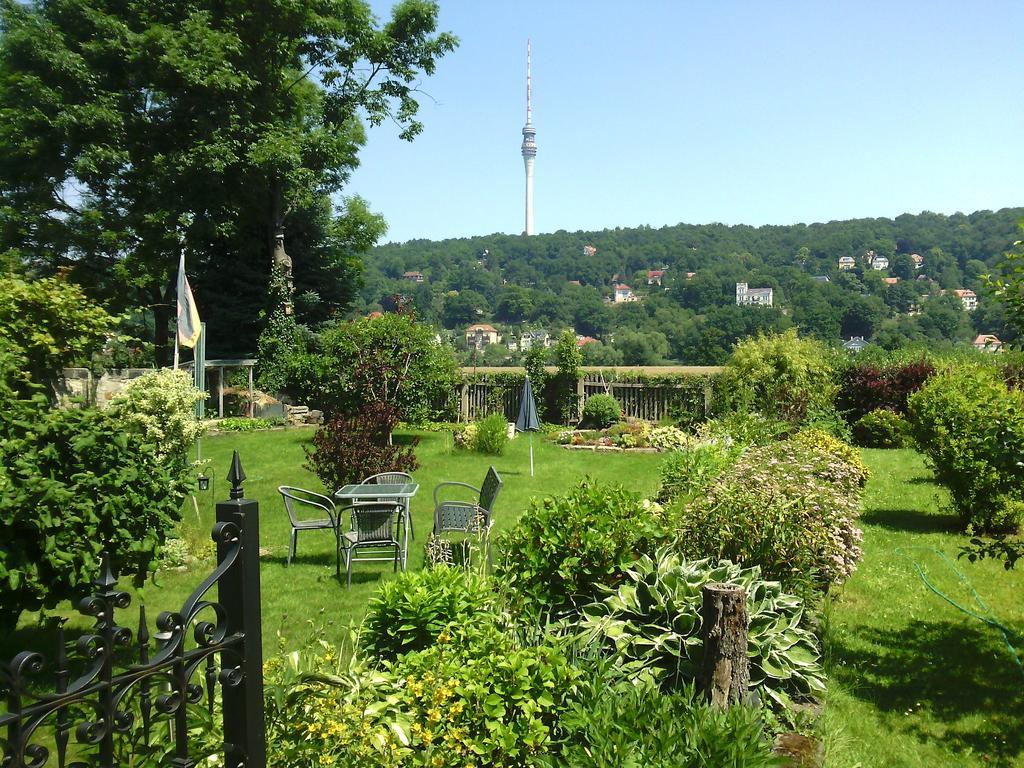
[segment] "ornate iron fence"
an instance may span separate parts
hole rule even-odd
[[[130,595],[119,590],[106,553],[93,595],[80,601],[77,611],[96,620],[92,631],[77,639],[69,655],[62,627],[58,630],[56,656],[51,666],[39,652],[25,651],[0,666],[0,699],[6,699],[6,711],[0,710],[0,768],[117,768],[117,740],[137,728],[148,745],[157,722],[171,721],[169,755],[161,765],[190,768],[198,763],[190,757],[188,711],[204,700],[212,716],[219,682],[223,723],[223,765],[227,768],[266,768],[259,569],[258,503],[244,498],[242,486],[245,477],[236,451],[228,477],[231,500],[218,503],[212,535],[217,547],[217,566],[176,612],[161,612],[156,621],[156,646],[152,647],[144,607],[140,605],[138,634],[118,625],[115,612],[129,607]],[[218,591],[216,602],[206,598],[214,584]],[[80,747],[68,749],[72,740]]]

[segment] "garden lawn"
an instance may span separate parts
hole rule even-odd
[[[1024,676],[997,631],[951,606],[924,586],[914,562],[937,588],[965,607],[978,611],[970,590],[932,549],[945,554],[972,585],[997,619],[1020,635],[1024,629],[1024,569],[1007,572],[996,562],[971,563],[956,557],[967,538],[957,533],[957,518],[942,511],[947,498],[933,482],[921,456],[913,451],[868,450],[863,452],[873,474],[866,488],[864,520],[864,559],[856,573],[834,597],[828,617],[828,698],[824,727],[831,766],[873,768],[952,766],[1024,766]]]
[[[260,503],[261,581],[265,651],[272,654],[281,642],[291,650],[311,634],[312,622],[332,622],[328,635],[339,638],[347,625],[361,621],[368,601],[382,581],[394,577],[390,563],[353,563],[351,590],[335,577],[334,537],[329,530],[299,532],[297,558],[286,568],[290,524],[276,487],[289,484],[329,494],[313,473],[305,469],[303,445],[310,445],[313,428],[292,429],[218,435],[202,439],[203,470],[212,480],[209,492],[195,492],[196,504],[187,498],[183,513],[182,536],[198,545],[208,541],[214,518],[214,502],[228,497],[227,475],[233,450],[237,449],[247,478],[244,484],[245,497]],[[529,436],[522,435],[511,441],[502,457],[453,450],[450,432],[396,432],[395,441],[408,440],[414,433],[421,441],[416,453],[421,467],[411,474],[420,487],[411,507],[416,540],[410,542],[408,569],[420,569],[423,564],[423,546],[433,526],[433,489],[444,480],[461,481],[479,487],[490,465],[495,467],[505,482],[494,509],[495,533],[510,527],[528,507],[532,498],[562,493],[588,475],[602,482],[616,482],[645,495],[654,495],[659,485],[660,454],[570,452],[534,434],[535,477],[529,471]],[[148,615],[155,618],[157,610],[179,610],[187,595],[215,565],[211,551],[208,565],[181,571],[163,571],[144,589]],[[9,657],[29,644],[33,614],[22,615],[20,638],[0,643],[0,658]],[[58,612],[71,618],[69,629],[88,627],[88,622],[63,605]],[[132,629],[133,608],[123,612],[120,619]]]

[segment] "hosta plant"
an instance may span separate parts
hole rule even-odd
[[[728,561],[687,560],[666,548],[653,557],[643,556],[627,570],[623,581],[616,589],[607,589],[604,597],[584,608],[581,626],[584,639],[601,639],[626,666],[653,671],[665,690],[677,690],[695,679],[702,663],[703,643],[700,634],[701,625],[702,587],[711,582],[738,584],[746,590],[749,622],[748,649],[751,687],[777,708],[785,708],[793,696],[800,698],[822,694],[825,686],[815,634],[801,624],[804,613],[801,599],[784,592],[779,582],[763,580],[759,567],[745,568]]]

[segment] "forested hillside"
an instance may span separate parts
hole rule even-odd
[[[981,280],[1020,236],[1021,207],[948,216],[926,212],[918,215],[782,226],[683,225],[541,235],[527,237],[500,234],[435,242],[420,240],[377,247],[367,256],[361,311],[387,307],[395,295],[411,296],[420,317],[450,330],[464,347],[464,327],[481,321],[493,324],[506,340],[518,338],[524,330],[573,328],[577,334],[601,340],[584,346],[586,361],[597,364],[720,363],[734,341],[762,330],[780,330],[795,325],[801,332],[833,342],[859,335],[888,348],[921,341],[937,344],[966,343],[982,332],[1009,339],[999,304],[985,294]],[[773,307],[737,306],[736,282],[773,290]],[[505,345],[491,345],[478,354],[479,361],[495,364],[516,360]],[[629,286],[637,300],[611,303],[616,284]],[[974,290],[978,308],[968,311],[956,289]],[[841,257],[852,257],[848,270],[840,269]],[[665,270],[659,280],[648,272]]]

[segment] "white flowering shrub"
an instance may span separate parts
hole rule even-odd
[[[789,440],[747,450],[700,495],[682,502],[679,520],[680,541],[686,556],[730,560],[746,567],[759,565],[765,577],[782,581],[785,586],[813,585],[825,589],[830,584],[842,583],[855,569],[861,557],[861,532],[856,524],[859,513],[864,469],[839,455],[802,442]]]
[[[150,372],[130,382],[111,404],[121,422],[130,429],[144,435],[147,442],[155,445],[158,457],[185,460],[195,440],[203,434],[205,428],[195,415],[195,405],[205,397],[205,393],[195,387],[190,374],[186,371],[165,369]]]

